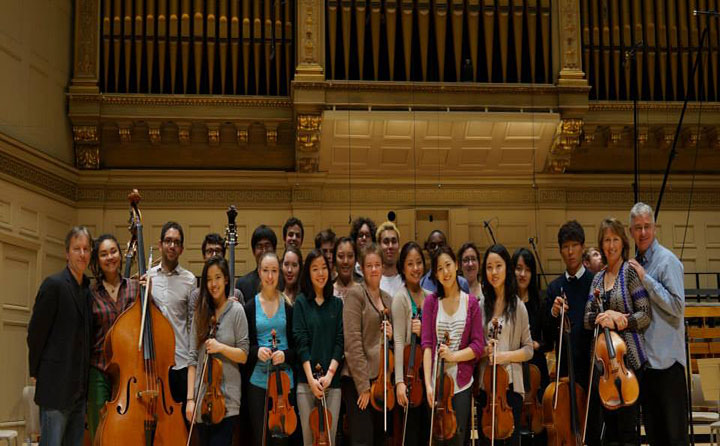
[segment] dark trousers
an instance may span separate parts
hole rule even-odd
[[[472,399],[472,386],[467,389],[454,395],[452,398],[453,409],[455,412],[457,426],[456,435],[450,440],[438,443],[449,446],[457,446],[464,445],[469,437],[470,418]]]
[[[185,423],[187,429],[189,429],[189,423],[184,415],[186,411],[187,385],[188,372],[186,367],[182,369],[171,369],[169,372],[169,382],[171,395],[174,400],[182,405],[181,412],[183,414],[182,418]]]
[[[402,444],[403,432],[405,430],[405,440],[404,445],[410,446],[413,445],[427,445],[429,437],[430,412],[426,402],[425,394],[419,407],[409,408],[407,412],[407,423],[405,426],[405,408],[398,405],[394,411],[394,417],[398,420],[397,427],[394,431],[397,439],[393,444]]]
[[[520,420],[521,418],[522,406],[523,400],[521,395],[513,390],[512,383],[507,391],[506,396],[508,403],[512,410],[514,420]],[[486,392],[482,390],[480,390],[477,400],[478,404],[478,413],[480,422],[478,428],[481,442],[486,445],[491,443],[490,438],[485,437],[482,431],[482,409],[486,404],[488,396]],[[514,446],[519,446],[520,442],[520,434],[516,423],[516,426],[511,437],[505,440],[496,440],[496,443],[501,444],[506,444]]]
[[[341,381],[342,396],[346,410],[349,427],[349,433],[350,439],[344,443],[354,446],[383,446],[385,435],[384,432],[383,413],[373,409],[370,404],[362,411],[357,405],[358,393],[351,377],[343,377]]]
[[[239,418],[237,415],[224,418],[220,423],[213,425],[202,423],[198,424],[197,428],[199,432],[200,444],[203,446],[227,446],[232,445],[233,433],[234,427]]]
[[[246,388],[248,417],[247,421],[249,425],[249,433],[251,438],[249,443],[254,446],[262,446],[262,440],[264,427],[266,422],[265,407],[266,390],[262,388],[249,384]],[[266,445],[277,445],[281,444],[298,445],[302,445],[302,437],[301,424],[298,417],[297,427],[293,434],[288,438],[274,438],[268,431],[266,434]],[[291,405],[296,406],[294,388],[289,397]],[[268,410],[271,409],[271,402],[268,402]],[[245,444],[247,440],[245,440],[241,443]]]
[[[687,391],[685,369],[680,363],[676,362],[668,369],[646,369],[641,382],[641,391],[640,395],[647,441],[651,446],[660,445],[688,445],[687,404]]]
[[[605,429],[603,437],[603,444],[610,445],[639,445],[639,433],[637,429],[639,418],[640,401],[637,401],[634,405],[612,410],[608,410],[602,406],[602,416],[604,423]],[[636,370],[634,372],[639,382],[643,383],[643,372]],[[597,385],[593,390],[593,394],[598,394]]]

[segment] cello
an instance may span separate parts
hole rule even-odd
[[[324,392],[321,399],[315,398],[315,406],[310,413],[309,418],[309,423],[311,428],[313,441],[313,446],[332,446],[330,431],[332,420],[332,416],[328,410]],[[313,374],[314,378],[318,380],[324,375],[321,364],[316,364]]]
[[[483,378],[483,385],[486,392],[491,391],[487,398],[485,406],[483,407],[481,424],[484,436],[491,439],[491,444],[494,444],[495,439],[505,439],[510,437],[514,431],[514,420],[512,410],[507,400],[507,392],[509,384],[509,377],[507,372],[503,366],[498,367],[496,362],[497,344],[497,340],[502,328],[497,318],[493,318],[491,322],[492,325],[489,330],[490,341],[493,345],[492,369],[489,367],[485,368]]]
[[[371,382],[370,397],[370,402],[373,408],[379,411],[382,410],[384,414],[384,427],[386,433],[387,431],[387,411],[393,409],[395,401],[394,394],[394,388],[389,371],[389,365],[394,363],[393,353],[389,348],[389,342],[387,334],[387,326],[389,310],[385,308],[382,313],[383,329],[383,334],[380,343],[380,355],[381,361],[377,378]]]
[[[634,404],[639,396],[639,384],[634,372],[625,366],[624,356],[627,350],[626,344],[617,332],[606,327],[602,327],[602,332],[597,335],[595,342],[595,357],[603,366],[603,374],[599,377],[598,388],[600,399],[604,407],[611,410]],[[594,289],[594,296],[595,304],[598,310],[598,314],[604,311],[603,302],[599,289]]]
[[[455,436],[457,429],[457,422],[455,412],[452,405],[452,398],[454,395],[454,383],[452,378],[445,373],[445,360],[439,357],[440,344],[450,345],[449,333],[446,332],[442,341],[438,340],[433,365],[434,369],[433,378],[434,382],[433,405],[431,415],[431,423],[430,428],[431,434],[428,446],[432,446],[433,438],[438,441],[446,441],[451,439]]]
[[[230,278],[228,298],[237,298],[235,289],[235,248],[237,244],[237,227],[236,223],[237,211],[235,205],[230,205],[226,213],[228,218],[228,224],[226,228],[226,234],[225,241],[228,252],[228,258],[229,274]]]
[[[289,399],[289,395],[291,388],[290,378],[286,372],[280,369],[280,365],[276,366],[272,365],[272,359],[268,359],[269,372],[267,378],[265,409],[266,422],[264,423],[263,440],[263,444],[266,444],[268,430],[273,438],[287,438],[294,432],[297,426],[297,417],[294,408],[291,404]],[[271,332],[272,350],[277,351],[277,341],[276,332],[273,328]],[[268,410],[269,401],[272,401],[272,409]]]
[[[106,369],[113,384],[112,399],[105,404],[104,415],[100,421],[95,440],[96,445],[183,445],[188,437],[180,404],[172,400],[168,375],[170,368],[174,365],[175,335],[173,328],[157,306],[150,298],[150,283],[148,279],[148,285],[139,287],[139,296],[131,306],[119,316],[106,335],[104,347],[108,365]],[[137,260],[139,277],[146,273],[141,215],[138,206],[141,196],[135,188],[129,195],[134,228],[137,232]]]
[[[570,335],[570,323],[563,304],[560,315],[561,320],[559,332],[560,338],[556,366],[556,379],[548,385],[543,396],[543,423],[548,432],[548,446],[583,446],[583,435],[579,423],[579,418],[584,418],[586,414],[579,412],[585,409],[585,393],[581,386],[575,382],[573,359]],[[562,355],[563,341],[567,349],[568,377],[560,378],[560,367]],[[562,297],[566,302],[567,298],[561,289]]]

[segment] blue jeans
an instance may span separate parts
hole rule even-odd
[[[41,436],[40,441],[40,446],[82,446],[84,435],[84,428],[86,404],[85,398],[81,398],[68,408],[60,410],[40,407]]]

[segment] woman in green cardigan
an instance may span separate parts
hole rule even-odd
[[[316,249],[308,253],[300,279],[302,293],[298,295],[295,302],[293,318],[293,334],[299,360],[302,370],[298,375],[297,400],[305,446],[313,446],[312,432],[309,423],[309,417],[316,400],[326,396],[327,408],[332,417],[330,429],[330,438],[334,440],[338,420],[341,401],[340,377],[336,375],[343,358],[344,345],[343,330],[343,301],[333,295],[333,285],[329,279],[330,273],[327,261],[320,250]],[[318,363],[322,368],[322,376],[317,380],[313,374]]]

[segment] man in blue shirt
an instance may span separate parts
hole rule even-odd
[[[684,313],[685,302],[682,264],[674,254],[657,241],[653,209],[645,203],[637,202],[630,211],[630,231],[638,251],[637,258],[629,261],[641,280],[650,298],[652,317],[649,327],[645,331],[645,346],[650,364],[644,374],[641,384],[642,409],[649,445],[688,445],[687,406],[687,393],[685,372],[686,360],[684,348],[685,342]]]

